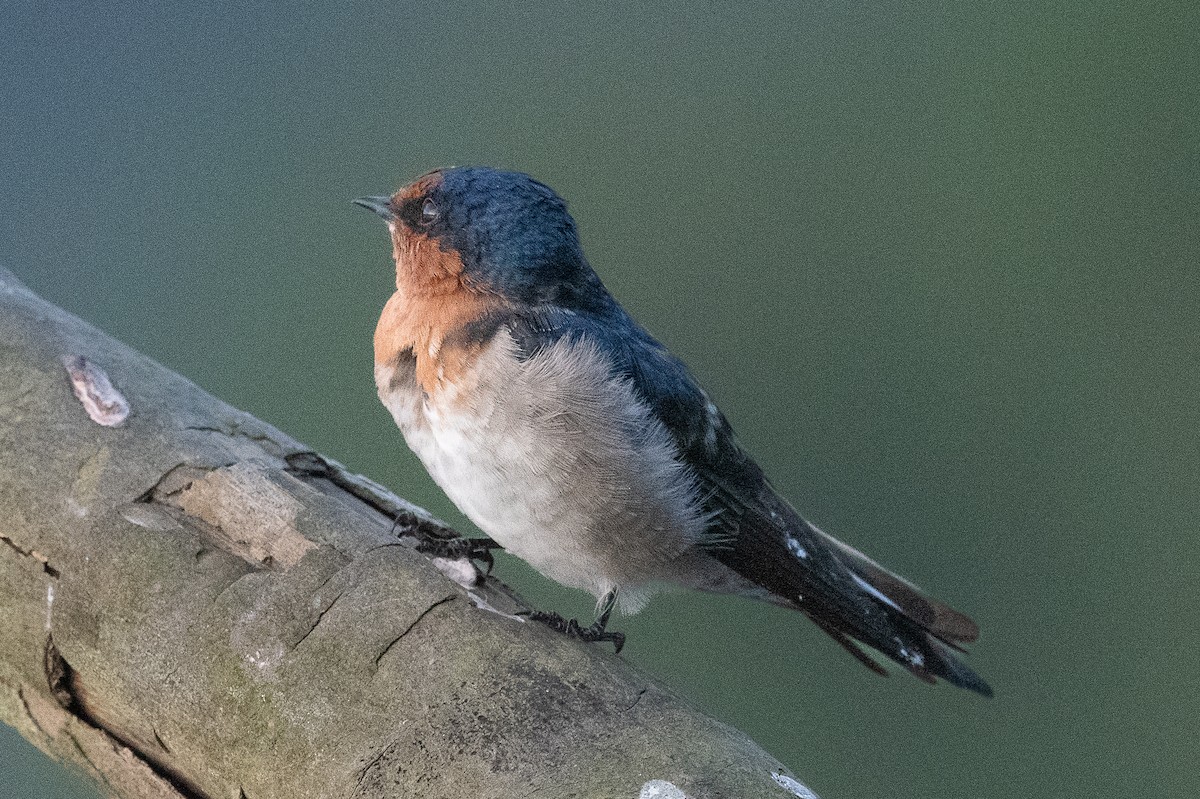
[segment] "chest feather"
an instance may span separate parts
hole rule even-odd
[[[636,395],[629,381],[613,376],[604,355],[590,342],[562,340],[527,358],[520,358],[512,338],[503,330],[464,362],[453,381],[444,373],[435,391],[427,392],[420,386],[418,359],[413,358],[406,384],[397,369],[377,369],[381,397],[403,430],[408,443],[447,495],[486,533],[553,579],[601,594],[611,586],[644,583],[661,564],[672,561],[699,538],[705,523],[692,474],[681,462],[668,432]]]

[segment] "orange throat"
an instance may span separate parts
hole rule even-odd
[[[481,349],[481,344],[453,335],[508,304],[501,297],[471,288],[463,280],[463,263],[457,253],[442,250],[436,242],[426,237],[394,229],[393,234],[397,289],[387,302],[377,325],[374,337],[375,364],[391,366],[408,352],[415,358],[417,382],[429,398],[448,385],[459,383]]]

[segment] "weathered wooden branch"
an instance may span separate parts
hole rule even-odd
[[[0,718],[45,752],[89,772],[112,797],[219,797],[257,799],[312,797],[777,797],[811,795],[745,735],[695,711],[604,647],[585,645],[511,615],[520,601],[494,579],[470,588],[468,564],[428,558],[413,544],[450,533],[428,514],[314,452],[42,299],[0,269]]]

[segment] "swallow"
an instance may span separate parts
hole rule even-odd
[[[612,612],[635,613],[664,585],[749,597],[800,611],[869,669],[887,673],[860,645],[872,648],[930,684],[939,679],[990,697],[992,688],[958,656],[979,635],[976,623],[807,521],[774,488],[735,435],[728,421],[682,363],[640,325],[611,296],[584,256],[574,220],[557,192],[526,174],[483,167],[434,169],[392,195],[355,199],[387,221],[395,265],[396,291],[386,303],[373,336],[377,392],[411,448],[443,491],[491,540],[551,579],[597,597],[597,619],[587,627],[549,612],[533,616],[582,639],[623,644],[623,636],[606,628]]]

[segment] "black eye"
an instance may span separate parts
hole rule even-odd
[[[435,204],[431,199],[427,198],[422,202],[420,219],[423,224],[429,224],[436,220],[440,212]]]

